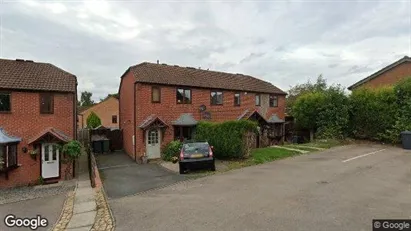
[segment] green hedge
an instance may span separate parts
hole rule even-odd
[[[239,158],[243,158],[245,153],[245,149],[243,139],[244,135],[249,131],[253,132],[257,132],[257,123],[252,121],[244,120],[238,121],[229,121],[220,123],[204,122],[203,121],[198,123],[195,136],[195,140],[200,141],[208,141],[211,146],[214,146],[214,156],[220,159]]]

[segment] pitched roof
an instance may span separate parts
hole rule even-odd
[[[128,69],[132,72],[137,82],[158,84],[175,85],[196,87],[205,88],[213,88],[231,90],[236,90],[256,92],[266,93],[285,94],[285,92],[270,83],[248,75],[227,73],[193,68],[194,67],[181,67],[176,65],[156,64],[146,62],[133,66]]]
[[[146,118],[138,127],[144,130],[148,128],[151,125],[157,121],[162,127],[167,127],[168,125],[160,118],[154,114],[152,114]]]
[[[269,123],[284,123],[284,120],[280,119],[276,114],[274,114],[266,121]]]
[[[51,64],[20,60],[16,60],[0,59],[0,89],[10,89],[31,90],[46,91],[69,92],[75,92],[76,90],[77,81],[75,76]]]
[[[29,140],[28,139],[28,144],[34,143],[35,142],[42,138],[46,135],[49,134],[61,141],[66,143],[70,141],[71,139],[70,137],[63,132],[57,129],[50,127],[48,128],[47,128],[33,137]]]
[[[196,125],[198,123],[197,120],[195,120],[191,113],[182,113],[179,118],[171,123],[174,125],[181,126],[187,126]]]
[[[373,79],[395,67],[403,63],[407,62],[411,62],[411,58],[407,56],[404,56],[404,57],[397,61],[385,67],[369,76],[363,79],[348,87],[349,90],[352,90],[360,86]]]
[[[0,144],[13,143],[22,141],[21,140],[21,138],[19,138],[8,135],[6,131],[2,128],[0,128]]]

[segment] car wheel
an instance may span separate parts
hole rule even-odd
[[[181,174],[185,174],[185,170],[184,165],[183,167],[180,163],[179,168],[179,173]]]

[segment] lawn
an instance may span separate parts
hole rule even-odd
[[[302,154],[300,152],[292,151],[284,149],[278,148],[274,148],[266,147],[268,148],[264,148],[254,149],[251,154],[251,155],[248,159],[227,161],[225,164],[228,166],[228,170],[231,169],[241,168],[243,167],[260,164],[273,161],[276,160]]]

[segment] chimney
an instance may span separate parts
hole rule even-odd
[[[24,61],[24,59],[16,59],[16,61]]]
[[[159,64],[159,60],[157,60],[157,64]]]

